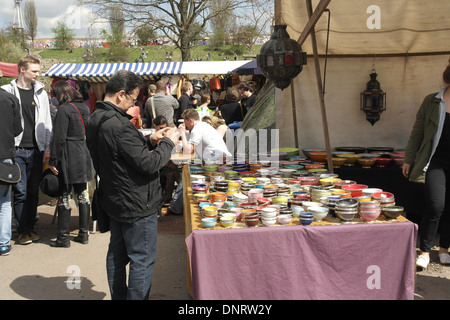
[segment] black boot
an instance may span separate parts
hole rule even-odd
[[[80,203],[78,208],[79,210],[79,231],[78,235],[74,239],[75,242],[78,242],[84,244],[88,244],[89,240],[89,234],[90,212],[90,204],[84,203]]]
[[[52,247],[62,247],[66,248],[70,247],[70,219],[71,209],[67,209],[64,205],[58,205],[58,233],[56,241],[52,241],[51,244]]]

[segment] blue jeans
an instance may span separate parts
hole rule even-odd
[[[12,187],[8,184],[0,184],[0,247],[10,245],[11,235],[11,224],[12,212],[11,195],[11,191]],[[2,162],[13,163],[9,158],[4,160],[0,160]]]
[[[18,149],[16,153],[16,161],[20,167],[21,171],[21,180],[13,187],[14,195],[14,212],[18,223],[17,230],[19,234],[28,233],[34,229],[39,197],[39,186],[41,181],[43,166],[43,153],[37,149],[29,150]]]
[[[126,222],[120,222],[110,217],[110,242],[107,255],[107,274],[111,296],[112,300],[148,300],[152,281],[154,264],[156,260],[157,242],[157,213],[144,218],[136,219]],[[129,262],[128,287],[126,276],[126,267]]]

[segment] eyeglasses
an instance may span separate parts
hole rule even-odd
[[[136,99],[134,99],[133,102],[133,104],[136,104],[138,100]],[[126,99],[132,98],[131,99],[133,98],[128,94],[125,95],[129,98]]]

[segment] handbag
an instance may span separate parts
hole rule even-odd
[[[0,162],[0,182],[4,184],[15,184],[19,182],[21,178],[21,173],[19,165],[16,163],[8,163]]]
[[[108,232],[110,229],[110,224],[109,217],[106,211],[102,208],[101,201],[101,190],[98,184],[98,176],[96,172],[95,176],[95,180],[96,188],[93,193],[93,197],[91,202],[92,220],[97,221],[99,230],[102,233]],[[107,114],[102,118],[97,126],[95,136],[96,140],[94,145],[97,145],[97,141],[100,129],[104,122],[113,117],[114,113],[110,114]],[[92,159],[96,167],[99,171],[98,162],[98,155]]]

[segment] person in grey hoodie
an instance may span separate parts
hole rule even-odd
[[[19,234],[18,243],[24,245],[41,240],[39,236],[34,229],[39,197],[39,187],[41,179],[43,167],[43,162],[47,163],[50,156],[50,144],[52,132],[52,123],[48,96],[44,88],[43,84],[37,81],[40,71],[40,61],[32,56],[26,56],[19,61],[18,65],[19,77],[1,88],[19,98],[21,122],[23,128],[23,132],[15,138],[16,155],[15,159],[21,169],[21,180],[15,185],[13,190],[14,196],[14,212],[18,223],[17,230]]]

